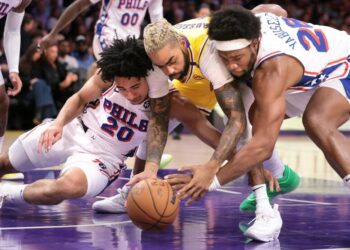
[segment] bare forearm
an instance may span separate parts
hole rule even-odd
[[[88,8],[91,4],[89,0],[85,0],[81,1],[79,0],[72,3],[72,4],[67,7],[58,20],[57,23],[51,31],[50,33],[53,35],[56,35],[72,22],[74,20],[75,20],[78,15]]]
[[[161,98],[155,99],[151,99],[151,105],[152,115],[148,126],[147,141],[147,162],[152,162],[154,166],[158,166],[166,143],[168,133],[169,113],[170,109],[169,100],[169,95]],[[146,168],[148,167],[148,163],[146,166]]]
[[[57,117],[55,121],[56,124],[61,124],[59,125],[63,126],[71,121],[82,113],[85,105],[82,101],[78,94],[74,94],[73,96],[68,99],[62,108]]]
[[[238,178],[249,171],[253,168],[269,158],[271,153],[270,152],[269,147],[265,146],[262,144],[255,143],[252,139],[249,143],[243,146],[235,155],[224,167],[220,168],[219,172],[217,173],[217,177],[221,185],[223,185]]]
[[[211,159],[213,161],[220,165],[222,164],[224,160],[228,159],[229,155],[234,151],[239,140],[246,128],[246,120],[244,108],[238,88],[227,84],[215,92],[219,103],[224,112],[229,118],[221,137],[219,144],[214,153]]]

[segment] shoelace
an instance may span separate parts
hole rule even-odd
[[[125,192],[122,188],[118,188],[117,191],[122,197],[125,201],[127,197],[127,192]],[[119,201],[118,197],[114,197],[113,200],[114,201]]]
[[[255,215],[257,216],[249,222],[248,225],[252,224],[254,221],[258,221],[261,222],[259,221],[267,222],[269,218],[272,218],[273,216],[265,214],[257,214],[259,215]]]

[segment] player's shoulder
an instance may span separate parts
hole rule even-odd
[[[28,6],[31,4],[32,0],[22,0],[18,6],[13,9],[15,13],[16,12],[23,12],[26,8]]]

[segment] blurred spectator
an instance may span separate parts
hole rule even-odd
[[[200,8],[199,9],[196,14],[197,19],[198,18],[210,16],[211,14],[210,6],[207,4],[201,4]]]
[[[33,76],[37,78],[45,81],[51,87],[56,105],[57,108],[60,109],[69,97],[76,92],[76,88],[75,84],[78,80],[78,75],[75,73],[67,71],[64,64],[60,63],[58,59],[58,47],[55,43],[46,48],[38,62],[34,64],[32,71],[33,71]],[[51,115],[54,113],[52,111]]]
[[[19,70],[23,83],[23,89],[22,94],[23,98],[29,102],[34,102],[35,106],[35,115],[33,120],[33,124],[36,125],[40,123],[43,119],[48,118],[52,118],[57,115],[57,111],[52,92],[51,87],[43,78],[38,78],[38,75],[33,75],[33,68],[38,62],[41,57],[41,52],[36,49],[36,44],[32,44],[28,49],[25,54],[21,57]]]
[[[73,52],[72,55],[77,59],[79,67],[79,73],[84,79],[85,82],[88,69],[90,68],[95,61],[95,60],[91,53],[90,52],[85,36],[81,35],[80,35],[78,36],[77,36],[75,41],[76,43],[76,48]]]
[[[22,56],[26,51],[33,41],[33,36],[37,30],[37,24],[31,14],[27,13],[24,16],[22,23],[21,34],[21,41],[20,56]]]
[[[65,40],[62,40],[58,42],[59,55],[58,60],[63,64],[64,64],[67,71],[73,71],[77,72],[79,68],[79,66],[78,62],[76,58],[70,55],[72,50],[71,49],[71,45],[69,41]]]

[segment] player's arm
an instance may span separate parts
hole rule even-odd
[[[213,126],[210,123],[206,118],[199,110],[197,107],[179,93],[176,92],[171,94],[171,104],[170,117],[174,118],[180,122],[201,140],[209,146],[213,148],[217,147],[220,139],[221,133]]]
[[[51,41],[55,39],[56,35],[71,23],[79,15],[84,11],[91,5],[99,1],[94,0],[94,1],[91,0],[76,0],[65,9],[58,20],[56,24],[50,32],[50,33],[41,39],[40,44],[41,47],[45,48],[47,44]]]
[[[22,82],[19,76],[19,70],[18,68],[19,64],[20,50],[21,32],[20,34],[22,21],[24,16],[24,12],[25,8],[29,5],[31,1],[25,0],[19,6],[15,8],[7,14],[6,21],[4,29],[4,39],[3,43],[4,49],[6,55],[9,71],[9,78],[12,84],[12,88],[8,90],[8,95],[15,95],[19,93],[22,87]]]
[[[150,15],[150,18],[152,23],[156,21],[161,20],[163,17],[163,11],[162,0],[152,0],[149,6],[148,11]]]
[[[272,13],[278,16],[287,17],[288,15],[287,11],[280,6],[276,4],[261,4],[252,9],[251,11],[256,14],[265,12]]]
[[[253,90],[255,101],[251,109],[253,112],[251,116],[251,122],[253,127],[252,131],[253,135],[251,140],[239,150],[236,154],[225,166],[221,168],[217,174],[217,179],[221,185],[225,184],[239,177],[271,156],[274,147],[284,118],[285,110],[285,92],[288,87],[299,81],[303,71],[302,67],[297,65],[295,60],[287,56],[280,56],[268,60],[261,65],[255,72],[253,79]],[[293,71],[293,74],[288,73]]]
[[[42,148],[46,151],[50,150],[51,146],[61,138],[63,129],[64,126],[82,113],[85,105],[89,102],[94,100],[100,97],[103,90],[110,86],[112,84],[104,82],[101,78],[99,74],[95,74],[88,80],[80,90],[69,98],[64,105],[60,111],[57,117],[50,127],[42,134],[38,144],[38,151],[40,152]]]

